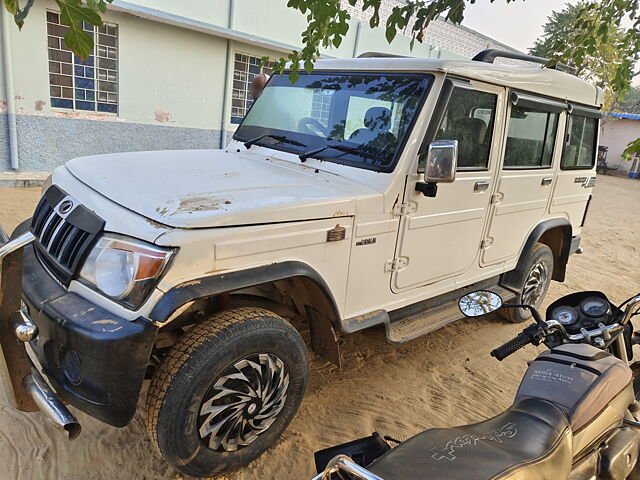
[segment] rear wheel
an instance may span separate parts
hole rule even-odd
[[[518,295],[514,303],[531,305],[536,308],[539,308],[548,290],[551,280],[554,264],[553,255],[550,249],[547,245],[540,243],[536,243],[528,254],[522,269],[520,269]],[[517,323],[528,321],[531,317],[529,310],[520,308],[504,308],[499,310],[500,315],[504,318],[512,322]]]
[[[246,465],[272,446],[293,418],[303,397],[308,373],[305,343],[296,330],[280,317],[267,310],[258,308],[239,308],[219,313],[187,331],[169,353],[153,377],[147,398],[147,428],[151,439],[165,459],[180,472],[193,476],[216,476]]]

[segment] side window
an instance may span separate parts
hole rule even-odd
[[[504,165],[504,169],[541,168],[547,168],[551,166],[554,144],[558,122],[559,113],[552,113],[528,107],[513,106],[510,115]]]
[[[458,140],[458,170],[473,169],[486,169],[488,165],[495,115],[497,96],[494,94],[455,87],[452,93],[434,140]]]
[[[592,168],[595,163],[595,147],[597,139],[598,121],[596,118],[591,118],[569,115],[568,118],[567,130],[561,164],[561,169],[569,169]]]

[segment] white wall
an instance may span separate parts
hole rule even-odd
[[[611,167],[616,167],[621,171],[628,172],[631,167],[631,162],[622,160],[622,153],[630,142],[640,137],[640,120],[622,119],[614,119],[610,116],[607,121],[603,126],[601,130],[600,140],[599,145],[608,146],[607,164]]]

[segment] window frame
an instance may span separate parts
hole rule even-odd
[[[560,170],[564,171],[579,170],[590,170],[595,168],[597,164],[600,123],[603,114],[599,110],[585,108],[576,106],[576,108],[572,108],[571,112],[567,112],[564,131],[562,152],[560,162]],[[596,121],[595,132],[593,143],[593,153],[592,164],[589,166],[563,166],[563,162],[567,145],[567,136],[569,133],[569,119],[571,116],[583,118],[592,118]]]
[[[115,35],[99,32],[99,26],[91,26],[92,30],[91,34],[94,41],[94,46],[91,55],[94,64],[76,63],[75,54],[71,50],[71,62],[67,64],[71,65],[71,75],[51,72],[51,62],[64,63],[58,60],[52,60],[49,56],[49,50],[61,50],[50,46],[49,37],[58,38],[60,42],[64,42],[64,38],[58,35],[49,34],[49,25],[65,26],[60,23],[60,12],[54,9],[46,8],[45,13],[47,64],[49,95],[49,100],[52,110],[66,113],[71,112],[80,114],[95,115],[110,117],[119,117],[121,108],[120,73],[120,25],[114,22],[105,22],[103,27],[115,27],[116,31]],[[97,70],[111,70],[99,67],[99,58],[111,59],[98,55],[98,47],[111,48],[115,49],[115,80],[99,79]],[[94,88],[88,89],[76,85],[76,67],[92,68],[94,72],[93,78],[85,77],[94,81]],[[51,75],[64,75],[71,78],[72,86],[64,87],[51,84]],[[115,103],[109,101],[108,97],[112,92],[98,89],[99,82],[115,83],[116,89],[114,93],[116,97]],[[72,92],[72,98],[52,96],[52,88],[70,88]],[[98,35],[106,35],[115,38],[115,47],[98,43]],[[94,99],[90,100],[77,98],[77,89],[87,91],[93,91]],[[90,102],[94,104],[94,110],[76,108],[76,102]],[[53,100],[71,100],[71,107],[53,105]],[[115,111],[99,110],[99,104],[115,106]],[[57,15],[58,23],[49,22],[49,14]],[[104,93],[107,97],[106,101],[99,100],[99,93]],[[81,76],[77,78],[86,78]]]
[[[473,85],[470,79],[462,78],[451,76],[447,76],[443,82],[437,102],[423,138],[422,143],[418,152],[418,160],[417,173],[421,174],[425,173],[424,165],[421,167],[421,157],[427,154],[429,145],[433,142],[437,134],[437,131],[447,111],[448,106],[455,88],[459,88],[476,92],[487,93],[496,97],[496,102],[493,123],[491,133],[491,142],[485,167],[464,167],[456,166],[456,172],[487,172],[491,170],[491,152],[494,145],[494,137],[496,126],[499,103],[499,93],[486,91]]]
[[[506,118],[504,142],[504,147],[502,153],[502,170],[510,170],[514,171],[525,170],[549,170],[554,168],[554,155],[555,155],[561,116],[562,111],[566,111],[567,104],[558,100],[541,96],[535,95],[525,92],[511,91],[509,95],[509,106]],[[519,106],[535,110],[544,113],[557,115],[555,130],[555,134],[553,139],[549,165],[542,165],[530,166],[526,165],[520,166],[519,165],[509,166],[505,165],[510,123],[513,109]],[[542,153],[539,160],[542,162],[545,144],[543,143]],[[545,126],[545,139],[548,130]]]

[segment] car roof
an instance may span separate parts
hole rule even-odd
[[[376,58],[320,59],[315,63],[314,70],[374,71],[379,72],[391,71],[404,72],[440,72],[468,79],[475,80],[538,94],[574,103],[578,103],[601,108],[604,97],[602,89],[570,74],[536,65],[509,65],[467,60],[428,59],[401,57],[382,57]]]

